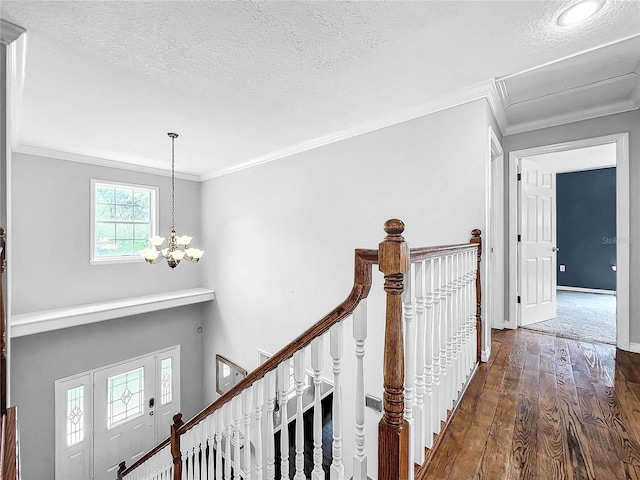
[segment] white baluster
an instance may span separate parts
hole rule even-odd
[[[356,384],[355,407],[355,452],[353,462],[353,480],[367,480],[367,457],[365,451],[365,403],[364,370],[363,361],[365,354],[365,343],[367,335],[367,300],[363,299],[356,308],[353,314],[353,335],[356,346],[355,350],[356,358]]]
[[[181,436],[181,453],[182,463],[181,480],[188,480],[188,475],[189,467],[191,467],[191,462],[189,459],[192,453],[191,444],[191,437],[193,431],[189,430],[182,435]]]
[[[446,285],[447,305],[447,365],[448,383],[447,381],[448,391],[447,408],[451,409],[454,400],[456,396],[454,392],[456,383],[455,374],[455,369],[453,364],[454,334],[453,297],[452,295],[453,291],[452,287],[453,283],[453,256],[450,254],[446,256],[447,260],[447,281]]]
[[[448,325],[448,301],[446,293],[447,277],[447,257],[443,255],[440,259],[440,342],[440,355],[441,403],[440,420],[445,421],[447,416],[447,411],[449,407],[449,378],[447,364],[447,347]]]
[[[452,342],[453,372],[453,376],[454,380],[452,394],[454,400],[457,400],[460,389],[461,368],[461,345],[458,303],[458,254],[454,252],[451,256],[451,268],[452,272],[451,279],[452,312],[453,338]]]
[[[344,466],[342,462],[342,405],[340,376],[341,370],[341,360],[343,353],[343,323],[339,322],[330,329],[330,351],[333,363],[334,386],[332,415],[333,425],[333,439],[332,448],[333,458],[330,470],[330,480],[344,480]]]
[[[263,383],[266,380],[259,380],[253,385],[254,402],[255,418],[256,432],[254,436],[255,440],[255,472],[254,476],[256,480],[262,480],[263,476],[263,435],[262,424],[264,397],[264,388]]]
[[[414,266],[415,270],[416,324],[416,367],[415,402],[413,407],[414,427],[414,459],[417,464],[422,465],[424,458],[425,436],[425,407],[424,403],[425,383],[425,289],[424,281],[425,267],[425,261],[419,261]]]
[[[304,469],[304,433],[303,410],[303,398],[305,370],[305,350],[301,349],[294,354],[294,377],[296,393],[296,403],[297,407],[296,412],[295,450],[295,480],[305,480]]]
[[[240,426],[242,418],[242,405],[240,396],[236,396],[231,400],[233,413],[232,437],[234,445],[233,458],[233,480],[241,480],[241,463],[240,440]]]
[[[436,257],[432,259],[433,297],[433,305],[432,326],[431,335],[433,347],[432,357],[433,387],[433,411],[431,428],[432,432],[437,434],[440,430],[441,412],[443,407],[441,378],[440,357],[441,317],[440,291],[441,279],[441,257]]]
[[[433,445],[433,429],[434,419],[436,410],[433,379],[433,363],[434,341],[433,327],[434,315],[434,299],[433,268],[434,260],[430,258],[424,262],[424,305],[425,309],[424,320],[424,359],[425,367],[424,404],[425,402],[424,413],[425,418],[424,425],[424,447],[431,448]]]
[[[476,340],[473,333],[474,332],[473,327],[475,321],[473,313],[475,312],[475,304],[476,300],[473,288],[474,286],[474,274],[473,274],[475,263],[475,251],[468,252],[467,259],[467,301],[466,320],[469,339],[469,351],[468,355],[469,357],[468,374],[473,369],[476,362],[476,358],[473,354],[474,347]]]
[[[478,354],[477,349],[477,336],[482,334],[477,331],[477,297],[476,280],[480,273],[477,267],[477,252],[473,259],[473,264],[472,287],[472,312],[471,316],[472,320],[473,344],[472,349],[472,353],[474,361],[475,362]]]
[[[224,406],[216,411],[216,419],[215,438],[216,452],[215,475],[215,479],[222,479],[223,466],[222,447],[223,434],[224,422]]]
[[[264,393],[267,400],[266,427],[267,454],[266,465],[266,472],[267,480],[275,480],[275,451],[274,428],[274,414],[276,390],[275,383],[275,376],[274,372],[269,372],[265,378],[266,380],[264,384],[265,391]]]
[[[209,480],[213,480],[215,478],[214,474],[215,464],[214,460],[215,456],[214,450],[215,436],[217,416],[217,412],[215,412],[207,418],[207,442],[208,446],[207,467],[207,475],[205,478]]]
[[[415,428],[413,416],[413,410],[414,394],[413,390],[415,379],[415,344],[416,340],[415,327],[413,320],[414,313],[413,302],[413,286],[411,265],[409,271],[404,277],[404,289],[402,297],[403,307],[404,332],[405,362],[404,389],[405,400],[404,403],[404,417],[409,427],[408,464],[408,479],[413,480],[414,476],[414,458],[415,440],[414,436]]]
[[[243,467],[244,473],[244,479],[249,480],[252,478],[251,459],[251,430],[250,426],[251,420],[251,413],[252,405],[251,407],[252,393],[253,395],[252,389],[256,387],[255,383],[252,387],[245,389],[242,393],[242,407],[244,430],[244,463]]]
[[[203,449],[202,446],[205,438],[203,428],[204,430],[204,422],[201,422],[194,427],[195,432],[194,459],[194,466],[193,470],[194,480],[200,480],[201,470],[201,453]]]
[[[321,376],[323,365],[323,336],[314,338],[311,344],[311,364],[314,374],[314,409],[313,438],[314,450],[313,452],[314,466],[311,476],[312,480],[324,480],[324,472],[322,466],[323,455],[322,450],[322,417],[321,394],[322,377]]]
[[[225,477],[224,475],[225,480],[231,480],[232,468],[232,453],[231,449],[232,447],[231,442],[232,434],[233,412],[231,402],[224,405],[224,423],[225,427],[224,431],[225,445]]]
[[[280,436],[281,458],[281,480],[289,480],[289,446],[288,423],[288,393],[290,386],[290,366],[288,358],[278,366],[278,379],[279,405],[281,424]]]

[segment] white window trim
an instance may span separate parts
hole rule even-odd
[[[155,186],[103,180],[95,179],[91,179],[90,186],[91,190],[90,239],[90,256],[89,263],[92,265],[101,265],[145,262],[141,255],[125,256],[117,256],[102,258],[95,257],[95,238],[96,220],[95,215],[96,211],[95,204],[95,199],[96,185],[110,185],[120,187],[130,187],[134,189],[143,189],[151,191],[150,212],[150,217],[152,221],[151,228],[151,236],[157,235],[159,219],[159,193],[159,188]]]

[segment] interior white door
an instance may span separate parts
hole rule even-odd
[[[555,318],[557,305],[556,298],[556,175],[554,167],[523,158],[520,165],[519,197],[520,213],[520,242],[519,269],[520,325],[525,326],[530,324]]]
[[[155,413],[156,361],[155,356],[150,356],[94,372],[94,480],[113,480],[116,476],[119,463],[124,460],[130,466],[154,446],[155,438]]]

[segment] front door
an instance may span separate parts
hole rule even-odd
[[[519,267],[520,325],[525,326],[530,324],[555,318],[556,314],[556,202],[556,175],[554,167],[524,158],[521,161],[519,188],[520,198],[520,262]]]
[[[116,477],[119,463],[124,460],[130,466],[154,446],[154,428],[155,424],[154,413],[155,361],[152,356],[95,372],[94,411],[95,428],[94,433],[94,480],[111,479]]]
[[[172,416],[180,410],[180,350],[177,346],[141,357],[56,381],[56,480],[114,480],[119,463],[123,461],[130,466],[158,443],[169,436]]]

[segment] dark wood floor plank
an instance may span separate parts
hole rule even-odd
[[[470,386],[447,430],[443,435],[443,441],[432,462],[419,480],[501,480],[524,479],[549,480],[640,480],[640,355],[618,351],[612,346],[559,338],[519,329],[492,332],[493,356]]]

